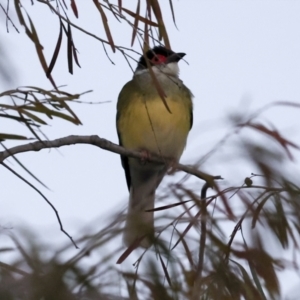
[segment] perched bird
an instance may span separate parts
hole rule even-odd
[[[184,57],[186,53],[176,53],[162,46],[157,46],[142,55],[139,61],[132,80],[125,84],[118,97],[116,123],[120,145],[128,149],[142,151],[150,155],[152,153],[178,161],[185,147],[188,134],[192,126],[193,118],[192,109],[192,93],[179,78],[178,61]],[[129,203],[124,235],[124,243],[129,246],[139,239],[141,247],[148,247],[153,243],[154,235],[154,221],[153,212],[145,212],[154,208],[155,192],[170,166],[162,163],[155,163],[122,156],[121,159],[130,193]],[[165,95],[166,107],[158,90],[157,84],[154,83],[153,74]],[[151,75],[149,68],[153,71]]]

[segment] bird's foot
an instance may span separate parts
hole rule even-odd
[[[148,162],[151,157],[151,155],[146,149],[145,151],[144,149],[140,151],[142,156],[140,161],[142,165],[146,164],[147,160]]]

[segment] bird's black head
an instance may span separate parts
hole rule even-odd
[[[148,50],[145,54],[146,55],[142,55],[138,63],[137,70],[142,70],[148,68],[147,61],[146,62],[147,59],[150,66],[161,65],[165,65],[169,63],[175,62],[176,63],[182,58],[185,56],[185,53],[176,53],[171,50],[166,48],[162,46],[157,46],[152,49]]]

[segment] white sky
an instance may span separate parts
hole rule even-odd
[[[173,25],[168,1],[161,2],[173,50],[187,53],[185,60],[180,62],[181,78],[194,94],[194,126],[191,132],[186,150],[181,161],[185,163],[192,163],[205,154],[223,135],[229,127],[228,117],[232,112],[249,113],[271,101],[284,100],[299,102],[300,94],[300,1],[191,1],[174,1],[178,31]],[[66,230],[76,239],[80,234],[82,228],[92,226],[95,230],[104,226],[107,216],[126,206],[128,194],[124,175],[118,156],[91,146],[76,146],[19,155],[19,159],[52,190],[41,189],[58,210]],[[97,135],[117,143],[115,124],[116,103],[119,91],[125,83],[131,79],[132,73],[123,57],[108,50],[109,54],[115,65],[111,64],[104,54],[102,46],[99,42],[73,30],[75,44],[78,50],[81,69],[74,67],[74,76],[70,75],[67,70],[65,39],[59,58],[52,74],[58,85],[67,84],[66,91],[81,92],[92,89],[93,93],[86,95],[81,99],[88,102],[111,101],[101,105],[72,105],[84,126],[76,126],[59,120],[49,121],[50,126],[43,128],[50,140],[72,134],[79,135]],[[69,241],[59,230],[54,213],[38,194],[6,170],[0,169],[1,186],[0,213],[0,225],[12,226],[16,232],[25,224],[37,231],[47,241],[49,236],[53,245]],[[14,82],[9,86],[1,84],[1,90],[19,86],[31,85],[51,88],[38,62],[33,45],[29,40],[20,26],[21,34],[17,34],[11,27],[8,35],[5,31],[5,19],[2,13],[0,20],[2,24],[1,39],[14,68]],[[58,34],[58,20],[40,5],[26,7],[39,33],[46,58],[50,62]],[[246,176],[255,171],[245,164],[242,168],[234,164],[236,157],[233,146],[228,145],[219,153],[227,158],[223,164],[217,158],[208,161],[202,168],[209,173],[224,176],[226,184],[231,181],[240,185]],[[290,138],[299,143],[300,139],[299,128],[300,124],[299,111],[291,109],[274,108],[262,117],[271,122]],[[79,16],[79,24],[101,37],[105,38],[100,17],[92,1],[77,1]],[[131,31],[125,24],[120,25],[109,17],[109,22],[116,44],[130,47]],[[11,132],[28,135],[25,127],[1,121],[1,132]],[[298,278],[286,272],[283,287],[284,295],[295,287]],[[9,164],[28,178],[16,165],[12,159]],[[132,3],[136,1],[123,1],[125,7]],[[134,48],[139,51],[137,42]]]

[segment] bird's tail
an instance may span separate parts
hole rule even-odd
[[[150,210],[154,208],[155,190],[150,194],[146,195],[142,195],[135,192],[134,189],[131,189],[128,210],[126,222],[124,232],[124,243],[129,246],[141,238],[140,246],[146,248],[151,245],[151,241],[154,237],[154,215],[153,210],[149,212],[145,210]]]
[[[142,240],[139,245],[145,248],[149,247],[153,243],[154,237],[154,212],[149,210],[154,210],[155,191],[162,179],[166,171],[161,169],[160,170],[146,175],[145,171],[139,174],[141,176],[134,176],[138,174],[132,174],[132,184],[130,190],[130,194],[128,210],[124,233],[124,243],[129,246],[138,240]]]

